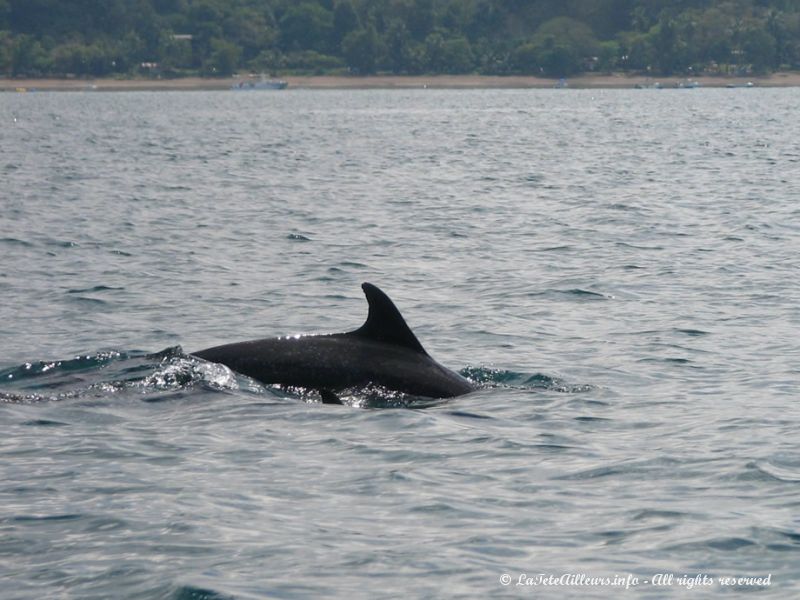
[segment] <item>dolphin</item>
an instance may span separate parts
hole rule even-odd
[[[377,386],[386,390],[422,397],[447,398],[468,393],[476,389],[467,379],[439,364],[426,352],[390,298],[376,286],[366,282],[361,285],[369,306],[367,319],[359,329],[344,333],[267,338],[217,346],[191,353],[202,360],[223,364],[232,370],[264,383],[318,390],[324,403],[343,404],[337,394],[347,389]]]

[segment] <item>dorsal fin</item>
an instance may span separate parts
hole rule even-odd
[[[399,311],[389,297],[376,286],[365,282],[362,287],[368,301],[369,309],[367,320],[360,328],[352,332],[353,334],[381,342],[399,345],[421,353],[427,354],[418,340],[406,323]]]

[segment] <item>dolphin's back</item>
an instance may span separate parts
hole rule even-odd
[[[233,370],[265,383],[317,389],[321,391],[336,392],[343,389],[373,385],[413,395],[437,398],[450,397],[467,393],[474,389],[469,381],[439,364],[428,355],[390,299],[375,286],[364,282],[362,286],[369,303],[369,314],[365,323],[358,329],[348,333],[270,338],[234,343],[210,348],[193,353],[198,358],[224,364]]]
[[[466,379],[440,365],[429,356],[390,344],[368,340],[353,334],[328,335],[262,339],[219,346],[195,353],[201,359],[224,364],[233,370],[267,384],[277,384],[337,392],[344,389],[374,385],[413,395],[438,398],[459,395],[471,391],[472,387]]]

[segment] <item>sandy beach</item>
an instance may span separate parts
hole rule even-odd
[[[391,76],[378,75],[369,77],[343,76],[288,76],[280,78],[289,83],[289,88],[306,89],[466,89],[499,88],[517,89],[536,88],[544,89],[556,87],[559,80],[526,76],[435,75],[427,76]],[[205,78],[195,77],[170,79],[0,79],[0,91],[101,91],[222,90],[229,89],[233,84],[251,77],[246,75],[227,78]],[[647,77],[636,75],[613,74],[609,75],[585,75],[568,78],[567,87],[576,89],[631,88],[638,86],[648,87],[657,84],[665,88],[676,87],[689,81],[686,77]],[[782,72],[760,77],[742,77],[702,76],[690,79],[703,87],[721,87],[753,85],[759,87],[789,87],[800,86],[800,72]]]

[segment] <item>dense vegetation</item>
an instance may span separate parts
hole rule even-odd
[[[0,75],[17,76],[67,75],[100,76],[143,74],[165,76],[196,74],[225,76],[241,70],[276,73],[468,73],[564,76],[587,71],[632,71],[663,75],[695,73],[745,73],[800,68],[800,0],[232,0],[0,0]]]

